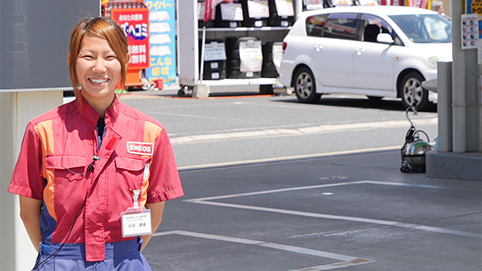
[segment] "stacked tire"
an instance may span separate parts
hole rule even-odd
[[[225,42],[227,62],[226,66],[227,78],[261,78],[261,69],[258,71],[242,71],[241,64],[242,66],[240,55],[240,44],[258,41],[258,38],[254,37],[228,37]]]
[[[226,28],[233,28],[240,27],[242,24],[242,19],[241,21],[227,20],[223,20],[221,10],[223,5],[240,4],[242,4],[237,0],[235,0],[231,2],[233,3],[221,3],[216,6],[215,22],[215,26],[217,27]]]
[[[203,80],[218,80],[226,78],[226,60],[224,60],[222,56],[214,59],[210,58],[204,60],[203,71]],[[204,45],[209,45],[209,44],[213,45],[215,44],[222,45],[224,44],[223,40],[206,40]],[[202,41],[200,40],[200,44],[199,48],[202,48]],[[208,54],[205,48],[204,55]],[[201,55],[202,51],[200,49],[200,61],[201,59]],[[226,53],[222,51],[223,55]],[[198,62],[201,63],[201,61]]]
[[[243,28],[244,27],[264,27],[268,25],[269,12],[268,11],[267,17],[254,18],[250,17],[250,7],[248,3],[251,0],[241,0],[243,12],[244,19],[242,23]]]
[[[270,16],[268,21],[268,25],[271,26],[278,26],[285,27],[292,26],[294,23],[294,13],[292,14],[290,13],[289,15],[279,14],[279,10],[280,11],[277,7],[276,2],[278,0],[269,0],[269,4]],[[290,5],[292,5],[292,1],[290,1],[285,4]],[[281,0],[280,3],[282,2]]]
[[[262,70],[261,77],[270,78],[275,78],[279,76],[278,69],[276,63],[277,59],[279,62],[279,55],[276,53],[280,50],[282,50],[282,46],[283,42],[277,41],[269,41],[263,43],[263,65]]]

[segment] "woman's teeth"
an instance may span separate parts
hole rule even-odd
[[[94,82],[92,83],[100,84],[104,83],[108,81],[108,79],[96,79],[90,78],[90,81]]]

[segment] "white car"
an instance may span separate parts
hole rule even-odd
[[[413,107],[419,111],[437,99],[437,94],[422,88],[422,81],[437,79],[437,62],[442,59],[452,59],[451,20],[433,11],[418,8],[387,6],[354,6],[329,8],[301,13],[292,28],[283,41],[284,52],[280,68],[280,83],[289,87],[293,87],[300,102],[317,103],[323,93],[340,93],[361,94],[373,99],[380,99],[384,97],[401,98],[405,107]]]

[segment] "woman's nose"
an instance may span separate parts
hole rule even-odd
[[[102,73],[106,72],[106,67],[104,59],[100,58],[97,58],[95,61],[93,69],[93,71],[98,73]]]

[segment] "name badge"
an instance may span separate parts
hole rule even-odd
[[[152,233],[151,214],[150,210],[140,206],[139,202],[140,190],[132,190],[133,194],[133,207],[129,207],[126,211],[121,213],[121,224],[122,234],[123,238],[137,236],[147,235],[151,235]]]
[[[149,209],[143,208],[136,208],[130,207],[127,211],[122,213],[121,216],[122,234],[123,238],[137,236],[148,235],[152,235],[151,212]]]

